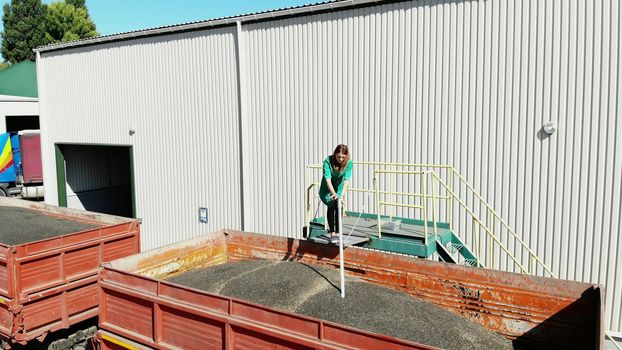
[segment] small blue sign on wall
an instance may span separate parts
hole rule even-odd
[[[199,222],[202,223],[207,223],[208,221],[207,208],[201,207],[199,209]]]

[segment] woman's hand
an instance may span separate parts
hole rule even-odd
[[[332,195],[331,193],[330,200],[338,200],[339,197],[338,196],[336,193],[333,193]]]

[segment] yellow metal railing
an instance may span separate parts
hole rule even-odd
[[[468,215],[473,225],[473,240],[477,267],[481,264],[480,235],[483,231],[488,238],[485,244],[485,261],[489,268],[495,268],[494,261],[495,246],[504,252],[521,273],[536,274],[538,267],[551,276],[557,277],[551,270],[534,252],[509,226],[462,175],[450,165],[397,163],[383,162],[354,162],[355,165],[368,166],[373,167],[373,189],[349,188],[347,192],[373,193],[375,197],[375,207],[378,218],[378,234],[381,235],[381,207],[420,209],[423,213],[425,242],[427,245],[428,231],[428,210],[432,210],[432,224],[436,235],[440,214],[437,205],[440,200],[446,201],[446,221],[450,228],[454,228],[454,207],[458,202],[458,208]],[[405,175],[411,176],[415,175],[422,179],[421,183],[422,193],[403,192],[394,190],[393,179]],[[528,260],[528,266],[524,266],[500,239],[493,229],[498,226],[505,231],[521,249],[522,254],[527,254]],[[482,221],[473,209],[466,204],[454,187],[456,180],[461,189],[463,187],[485,207],[486,219]],[[406,204],[381,200],[380,195],[413,197],[421,199],[426,204]],[[307,224],[311,219],[311,190],[320,183],[312,183],[307,189]],[[388,190],[380,190],[377,177],[382,174],[387,177]],[[435,183],[439,185],[446,194],[435,193]],[[322,169],[322,165],[317,164],[307,166],[308,169]],[[445,172],[445,182],[437,172]],[[390,211],[389,218],[394,217],[394,211]],[[409,170],[411,169],[426,169],[424,170]],[[427,185],[431,180],[431,186]]]
[[[394,195],[398,192],[392,191],[380,191],[378,183],[378,174],[385,174],[415,175],[424,176],[429,172],[425,171],[412,171],[390,170],[373,170],[373,184],[375,192],[376,211],[378,224],[377,223],[378,237],[381,237],[381,229],[382,223],[380,211],[380,206],[402,207],[421,210],[423,212],[424,228],[424,243],[427,247],[428,241],[428,210],[426,205],[405,204],[393,202],[385,202],[380,199],[380,195],[385,194]],[[422,194],[410,194],[410,196],[423,197],[426,204],[429,198],[431,197],[434,204],[435,194],[428,195],[426,189],[427,181],[423,181],[424,187]],[[437,226],[435,212],[433,209],[432,214],[434,232],[435,238],[437,233]],[[392,220],[393,215],[389,215],[389,220]]]
[[[622,350],[622,346],[621,346],[610,332],[606,331],[605,332],[605,337],[609,339],[618,350]]]

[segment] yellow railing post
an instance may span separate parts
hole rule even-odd
[[[424,203],[423,207],[425,208],[424,211],[424,236],[425,234],[424,242],[427,247],[428,229],[427,230],[428,225],[427,215],[428,207],[428,199],[427,182],[425,176],[423,177],[422,186],[422,191],[423,195]]]
[[[426,182],[428,181],[428,176],[431,180],[431,184],[432,188],[431,192],[432,198],[432,214],[433,226],[433,230],[435,237],[435,241],[437,238],[437,234],[438,236],[437,229],[437,217],[438,217],[436,212],[435,195],[435,190],[434,177],[429,173],[424,177]]]
[[[312,184],[308,186],[307,190],[306,199],[307,200],[306,207],[307,208],[306,213],[306,220],[305,224],[307,229],[307,234],[310,234],[310,230],[311,210],[311,192],[315,184],[312,183]]]
[[[479,241],[479,224],[475,216],[472,216],[473,220],[474,230],[474,237],[475,245],[476,257],[475,255],[476,261],[476,267],[479,267],[480,248]]]
[[[380,203],[378,187],[376,175],[376,171],[374,171],[373,183],[375,194],[375,199],[377,218],[377,225],[378,237],[381,238],[381,222],[380,207]]]
[[[610,338],[609,339],[612,343],[616,349],[621,350],[622,350],[622,348],[618,343],[614,337],[609,331],[605,331],[605,334],[606,338]]]
[[[428,217],[427,212],[427,207],[425,206],[421,206],[423,207],[424,219],[425,224],[424,225],[424,244],[426,247],[427,250],[428,240],[428,234],[427,217]]]
[[[449,226],[452,232],[454,228],[453,221],[454,197],[453,192],[454,194],[453,188],[454,176],[453,174],[456,170],[452,167],[449,173],[451,178],[449,181],[450,181],[449,188],[452,193],[449,205]]]
[[[392,178],[389,174],[388,179],[389,183],[388,186],[389,190],[391,193],[391,201],[396,202],[395,191],[394,187],[395,185],[393,177]],[[392,221],[395,214],[396,208],[392,206],[389,210],[389,221]],[[390,165],[390,170],[395,171],[397,170],[393,164],[391,167]],[[394,173],[395,181],[396,183],[397,181],[397,173]]]
[[[493,243],[490,238],[491,237],[487,237],[486,242],[487,257],[486,258],[486,264],[489,268],[493,268],[494,270],[493,253]],[[492,223],[490,217],[490,210],[486,210],[486,225],[487,227],[489,232],[493,232],[492,229]]]

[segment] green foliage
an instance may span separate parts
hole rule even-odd
[[[77,9],[82,8],[86,9],[85,0],[66,0],[66,3],[70,5],[72,5]]]
[[[1,33],[2,41],[1,53],[3,58],[11,65],[26,60],[35,60],[35,55],[32,49],[51,43],[70,41],[98,36],[95,25],[88,13],[84,0],[69,0],[53,3],[48,6],[42,4],[40,0],[11,0],[10,4],[4,4],[3,9],[3,16],[4,32]]]
[[[8,68],[9,66],[10,68],[10,63],[9,63],[5,61],[6,62],[1,62],[0,65],[0,71],[2,71]]]
[[[49,42],[60,42],[71,41],[93,37],[99,35],[96,30],[96,27],[89,15],[86,7],[75,7],[71,2],[84,6],[84,1],[75,1],[59,2],[53,3],[48,6],[46,16],[45,14],[46,40]]]
[[[35,55],[32,49],[48,43],[45,33],[45,20],[46,6],[41,3],[41,0],[11,0],[12,3],[3,5],[3,16],[4,32],[2,32],[2,45],[1,52],[4,59],[10,63],[13,64],[26,60],[35,60]]]

